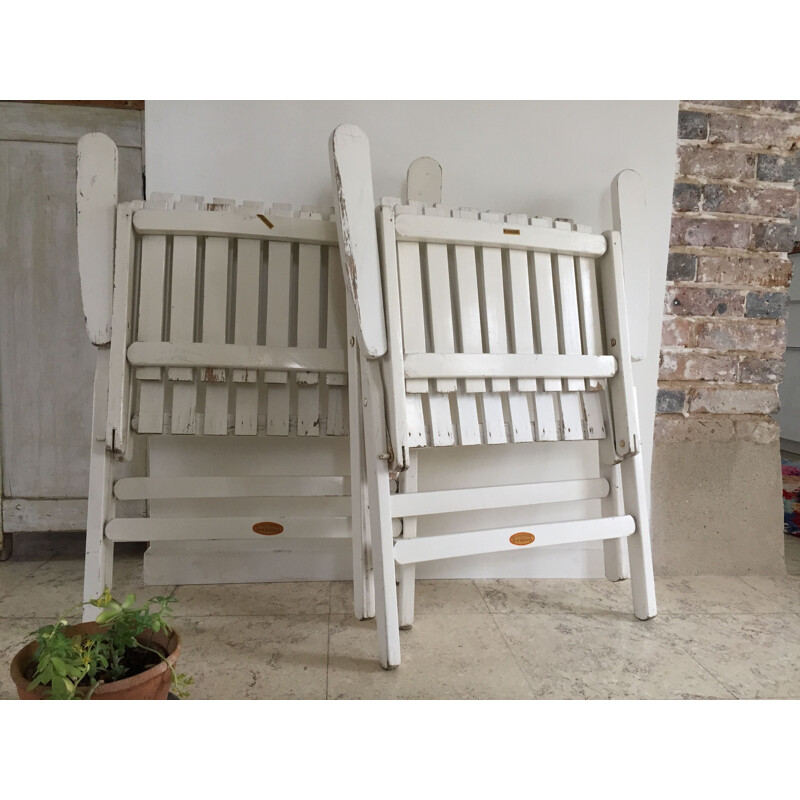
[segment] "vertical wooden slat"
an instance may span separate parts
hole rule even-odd
[[[531,292],[527,252],[511,249],[507,251],[508,281],[506,285],[506,301],[507,311],[511,316],[512,351],[516,353],[529,354],[534,353],[534,344],[531,307]],[[533,440],[534,436],[531,424],[531,415],[527,397],[522,392],[535,391],[537,387],[536,379],[519,379],[514,381],[514,390],[509,393],[508,400],[511,438],[516,442],[528,442]],[[520,229],[528,225],[528,217],[523,214],[509,214],[504,218],[510,230]]]
[[[543,354],[557,354],[559,350],[552,261],[550,254],[538,252],[533,252],[533,263],[535,306],[535,329],[538,351]],[[561,379],[545,379],[541,381],[542,391],[538,391],[534,396],[537,441],[555,441],[558,437],[554,392],[560,391],[562,386]],[[538,227],[551,227],[552,219],[535,217],[530,220],[530,225]]]
[[[447,245],[435,243],[424,244],[427,267],[427,275],[422,288],[427,295],[430,312],[430,335],[432,351],[438,353],[454,353],[454,333]],[[434,446],[448,446],[454,443],[453,423],[451,413],[449,393],[456,392],[457,384],[456,379],[437,379],[432,382],[431,391],[428,397],[430,413],[432,442]],[[423,212],[429,216],[450,216],[449,210],[441,208],[426,206]]]
[[[315,348],[320,346],[321,274],[321,246],[302,243],[299,246],[297,346]],[[315,372],[301,371],[296,374],[298,403],[297,416],[297,436],[318,436],[320,431],[320,395],[319,374]],[[321,214],[302,210],[300,218],[321,220]]]
[[[241,238],[237,240],[236,265],[236,291],[234,333],[234,343],[238,344],[257,345],[261,260],[261,241]],[[258,431],[258,374],[256,370],[232,370],[231,380],[235,386],[234,430],[236,435],[256,435]],[[237,213],[249,216],[263,212],[264,205],[251,202],[237,209]]]
[[[483,351],[478,280],[475,247],[456,244],[454,249],[455,257],[455,276],[456,319],[461,352],[478,354]],[[486,392],[486,381],[482,379],[467,379],[463,381],[464,391],[459,391],[456,398],[459,436],[461,445],[478,444],[482,443],[479,420],[477,393]],[[478,211],[474,209],[462,208],[454,210],[453,216],[463,219],[478,219]]]
[[[202,339],[204,343],[222,344],[226,341],[229,250],[228,238],[221,237],[207,237],[205,243],[205,253],[203,287],[203,314]],[[205,386],[205,404],[204,433],[211,435],[226,435],[228,430],[228,389],[226,369],[207,369],[202,370],[201,380]]]
[[[559,335],[561,352],[565,354],[581,354],[582,350],[580,320],[578,310],[578,299],[576,277],[575,259],[570,255],[556,254],[556,295],[560,318]],[[580,391],[585,389],[585,380],[572,378],[566,380],[566,388],[571,391]],[[572,224],[569,220],[555,220],[554,225],[555,229],[572,230]]]
[[[177,343],[190,343],[194,341],[196,272],[197,268],[197,238],[193,236],[177,236],[173,236],[170,314],[170,341]],[[197,389],[194,379],[194,370],[190,368],[168,368],[168,380],[172,383],[172,399],[171,432],[175,434],[195,434],[197,429]],[[175,204],[175,210],[186,211],[197,210],[198,204],[195,198],[183,198]]]
[[[600,309],[596,273],[596,262],[592,259],[584,257],[576,258],[577,263],[578,293],[583,349],[583,353],[587,355],[597,355],[602,354],[602,335]],[[591,234],[590,226],[575,224],[574,230]],[[589,379],[587,383],[588,387],[593,389],[599,387],[602,383],[597,379]]]
[[[166,264],[166,235],[149,235],[142,237],[138,318],[138,340],[143,341],[163,341],[164,287]],[[142,367],[135,370],[140,386],[138,432],[143,433],[159,433],[163,431],[164,385],[161,367]],[[167,209],[171,205],[170,201],[152,198],[144,204],[144,209]]]
[[[346,304],[345,291],[338,247],[327,247],[328,278],[327,319],[327,329],[326,348],[331,349],[343,349],[347,346],[346,325]],[[348,402],[347,375],[343,373],[330,373],[326,375],[327,393],[327,417],[326,434],[334,436],[348,435]]]
[[[484,316],[484,342],[486,353],[508,353],[508,348],[502,268],[502,250],[498,247],[481,247],[480,252],[481,257],[480,286],[483,296]],[[510,380],[505,378],[490,378],[491,392],[483,394],[483,413],[486,439],[487,443],[503,443],[507,441],[503,403],[500,392],[508,392],[510,388]],[[480,219],[492,222],[501,222],[503,218],[501,214],[493,212],[481,212]]]
[[[421,267],[419,245],[413,242],[397,242],[398,273],[403,339],[403,349],[405,354],[426,352],[426,331],[423,300]],[[427,445],[427,438],[421,393],[428,393],[428,380],[405,380],[408,441],[410,447]],[[395,213],[417,213],[422,209],[418,204],[395,208]]]
[[[287,242],[270,242],[268,254],[267,279],[267,295],[266,346],[285,347],[289,345],[290,304],[291,298],[291,244]],[[284,371],[267,371],[264,377],[267,387],[267,412],[266,431],[268,435],[289,435],[290,404],[288,374]],[[292,217],[292,206],[285,204],[274,204],[269,211],[269,217]]]

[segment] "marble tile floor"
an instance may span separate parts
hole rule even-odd
[[[631,614],[629,584],[594,580],[447,580],[418,582],[416,625],[401,633],[403,665],[387,673],[376,662],[375,621],[357,621],[351,612],[351,585],[343,582],[326,582],[143,587],[140,545],[118,546],[115,564],[115,594],[136,593],[139,599],[174,589],[177,599],[175,624],[183,638],[180,668],[196,678],[190,699],[798,699],[800,694],[800,540],[788,536],[786,577],[693,577],[657,579],[658,617],[642,623]],[[80,601],[82,581],[82,536],[69,534],[15,536],[13,558],[0,564],[0,700],[17,697],[6,666],[33,630]]]

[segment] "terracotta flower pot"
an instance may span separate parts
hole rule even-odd
[[[172,676],[172,672],[164,661],[143,672],[114,682],[101,684],[95,690],[90,699],[95,700],[164,700],[168,698]],[[33,661],[38,642],[33,641],[20,650],[13,659],[10,666],[11,676],[17,688],[19,698],[25,700],[43,699],[47,688],[39,685],[32,691],[26,690],[32,679],[25,677],[26,671]],[[180,636],[173,630],[169,635],[164,632],[153,633],[152,642],[164,648],[167,653],[167,660],[173,669],[180,652]],[[94,621],[64,628],[66,635],[71,635],[97,632],[101,628]]]

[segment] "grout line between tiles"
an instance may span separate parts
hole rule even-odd
[[[526,673],[522,666],[518,657],[507,638],[500,627],[497,619],[498,615],[494,613],[490,613],[492,620],[501,638],[505,644],[514,662],[522,676],[532,695],[532,699],[536,699],[536,692],[530,678]]]

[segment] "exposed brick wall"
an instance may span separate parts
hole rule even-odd
[[[707,420],[735,416],[752,424],[730,428],[745,433],[778,409],[778,385],[782,382],[791,262],[787,256],[796,237],[796,222],[800,208],[795,182],[800,180],[800,101],[681,101],[679,108],[677,158],[660,361],[656,438],[671,437],[680,418]]]

